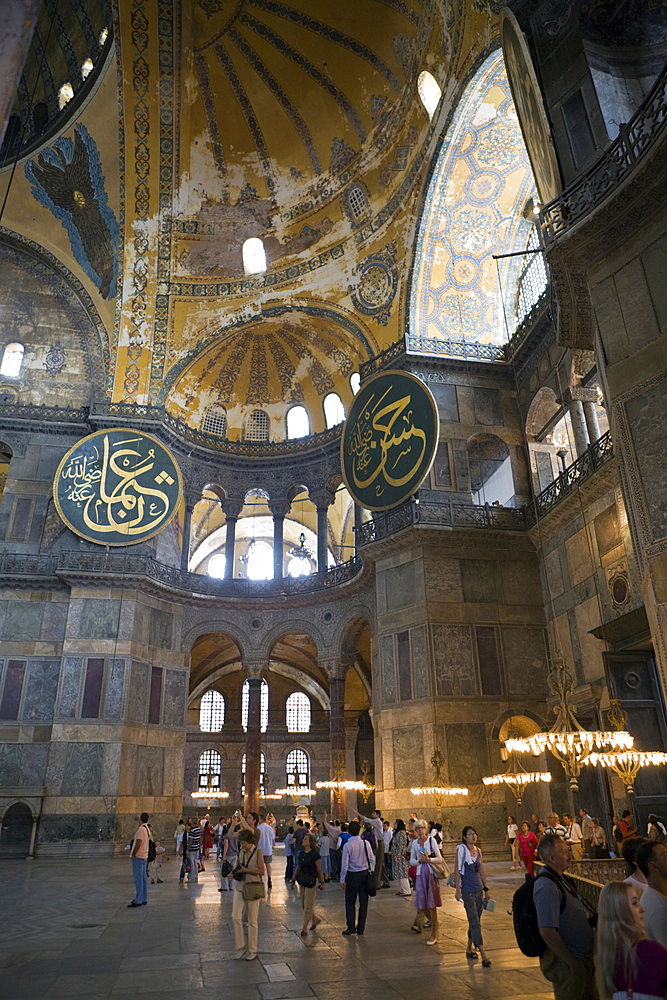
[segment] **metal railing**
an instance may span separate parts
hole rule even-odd
[[[604,885],[612,881],[623,881],[628,873],[628,867],[624,859],[609,859],[607,860],[584,860],[571,863],[567,870],[566,874],[574,880],[579,897],[583,900],[589,911],[597,912],[600,893]],[[541,861],[536,861],[535,868],[545,867]]]
[[[533,525],[572,492],[596,471],[613,457],[613,443],[610,432],[606,432],[598,441],[593,444],[534,499],[533,503],[525,507],[527,526]]]
[[[505,345],[485,344],[461,340],[442,340],[435,338],[427,338],[409,334],[407,338],[407,351],[420,354],[461,359],[471,361],[505,363],[507,359]]]
[[[56,576],[81,578],[90,576],[99,579],[120,577],[125,580],[146,579],[171,589],[175,589],[192,595],[214,597],[250,597],[254,598],[284,596],[296,596],[334,588],[350,582],[361,572],[363,565],[362,557],[355,555],[345,563],[331,567],[325,572],[297,578],[287,577],[277,580],[256,581],[245,579],[226,580],[189,572],[158,562],[148,555],[142,554],[68,550],[60,553],[52,571]]]
[[[357,544],[361,547],[391,536],[408,527],[416,525],[450,528],[490,528],[498,530],[522,531],[526,529],[524,509],[486,505],[481,506],[451,501],[446,501],[435,503],[431,501],[425,502],[412,499],[398,508],[380,513],[374,518],[355,528]]]
[[[560,195],[545,206],[540,214],[545,243],[549,244],[561,237],[604,202],[632,172],[663,131],[667,118],[667,65],[658,77],[646,100],[628,123],[620,126],[619,134],[602,156],[585,172],[571,183]]]

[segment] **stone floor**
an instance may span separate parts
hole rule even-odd
[[[128,857],[103,860],[0,861],[0,996],[5,1000],[64,997],[119,998],[134,994],[158,1000],[209,999],[219,994],[244,1000],[293,1000],[315,997],[319,1000],[404,1000],[440,996],[448,1000],[552,1000],[535,960],[524,958],[515,946],[508,909],[512,893],[522,879],[500,864],[487,865],[487,875],[498,907],[482,921],[492,969],[465,961],[465,917],[451,890],[444,888],[438,946],[426,947],[426,934],[412,934],[413,902],[396,896],[393,889],[381,891],[371,902],[365,937],[342,938],[344,922],[343,890],[335,883],[319,894],[317,910],[324,920],[305,940],[300,937],[301,911],[297,894],[289,892],[278,875],[268,901],[260,907],[260,954],[254,962],[234,961],[231,931],[231,894],[218,894],[217,866],[210,862],[198,885],[179,884],[176,862],[162,865],[163,885],[149,885],[149,905],[140,909],[126,909],[133,893]]]

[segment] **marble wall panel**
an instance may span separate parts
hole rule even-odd
[[[122,749],[119,775],[118,792],[119,795],[128,796],[135,794],[135,780],[137,761],[137,746],[132,744],[123,744]]]
[[[150,645],[163,649],[171,649],[173,641],[173,613],[156,608],[151,608],[150,621]]]
[[[471,630],[469,625],[444,624],[436,623],[431,626],[433,646],[434,668],[437,695],[459,697],[477,694],[477,679],[473,655]]]
[[[472,722],[448,724],[445,728],[449,782],[459,786],[481,785],[483,775],[488,773],[488,755],[485,724]]]
[[[105,744],[104,749],[100,787],[100,794],[104,795],[115,796],[118,792],[118,781],[122,752],[122,746],[119,744]]]
[[[473,390],[473,395],[475,414],[475,423],[488,426],[503,426],[503,416],[500,392],[498,389],[481,387],[475,387]]]
[[[462,602],[463,596],[460,561],[456,559],[439,558],[434,554],[426,553],[424,564],[426,595],[428,600],[453,602],[458,603]]]
[[[521,560],[523,561],[505,561],[500,563],[500,569],[505,603],[512,605],[533,605],[538,606],[543,604],[541,582],[537,562]]]
[[[465,439],[453,439],[451,443],[456,480],[456,489],[460,492],[467,492],[471,491],[470,472]]]
[[[126,667],[126,661],[122,658],[115,658],[107,662],[107,678],[105,696],[103,717],[108,720],[121,720],[123,712],[123,701]]]
[[[148,695],[148,688],[150,668],[148,664],[136,661],[132,661],[130,684],[127,711],[127,720],[141,723],[146,722]]]
[[[388,568],[384,571],[386,594],[386,611],[390,612],[414,605],[419,602],[419,594],[417,593],[418,581],[417,562],[412,561]]]
[[[63,661],[59,707],[59,716],[63,718],[75,718],[77,713],[83,665],[83,658],[79,656],[64,656]]]
[[[20,745],[16,744],[12,744],[0,743],[0,786],[15,786],[19,784],[20,780]]]
[[[599,556],[603,557],[622,543],[617,506],[613,504],[597,515],[594,520],[594,526],[598,549]]]
[[[501,631],[507,680],[510,694],[528,696],[537,701],[545,699],[548,693],[547,675],[548,657],[545,629],[539,627],[525,626],[516,627],[502,626]]]
[[[551,454],[546,452],[538,451],[533,453],[535,454],[538,479],[540,491],[546,489],[553,481],[555,477]]]
[[[164,768],[163,757],[163,751],[162,747],[138,746],[137,751],[136,789],[140,795],[153,796],[163,795]]]
[[[384,635],[380,637],[380,657],[382,676],[382,702],[386,704],[397,701],[397,691],[394,636],[392,635]]]
[[[59,642],[63,641],[67,622],[68,608],[66,602],[51,602],[44,605],[44,612],[40,637],[42,641]]]
[[[575,607],[574,611],[582,676],[588,683],[601,680],[604,684],[605,672],[602,656],[603,644],[590,633],[594,628],[598,628],[600,624],[600,610],[597,595]]]
[[[435,487],[449,490],[453,489],[453,483],[451,466],[450,461],[450,450],[448,441],[440,441],[437,447],[437,451],[433,465],[433,484]]]
[[[414,699],[424,698],[430,696],[430,665],[425,624],[410,630],[413,683]]]
[[[184,772],[183,751],[179,748],[165,748],[164,755],[164,795],[176,795],[181,794],[184,786]],[[194,785],[187,785],[188,790],[194,788]],[[224,773],[223,771],[223,787],[225,782]]]
[[[163,724],[167,726],[183,727],[185,723],[185,718],[187,691],[187,672],[180,670],[170,670],[165,670],[162,702],[163,714]]]
[[[40,818],[38,833],[38,843],[57,843],[69,841],[87,841],[104,842],[113,841],[114,837],[115,818],[113,814],[92,815],[88,814],[63,814],[53,815],[43,814]]]
[[[565,540],[565,546],[571,585],[575,586],[592,575],[594,568],[591,556],[591,551],[586,526]]]
[[[11,641],[36,641],[40,639],[44,612],[44,603],[37,601],[7,601],[2,638]]]
[[[32,658],[28,660],[24,689],[22,717],[24,721],[47,721],[53,719],[55,712],[55,703],[61,663],[60,659],[44,659]]]
[[[104,745],[100,743],[68,743],[67,748],[64,773],[61,790],[61,795],[86,796],[99,795],[101,785]]]
[[[496,560],[474,559],[464,559],[460,561],[461,567],[463,598],[465,602],[476,603],[500,603],[502,599],[502,590],[499,566]]]
[[[561,552],[560,547],[548,553],[544,558],[544,562],[549,595],[554,598],[562,594],[565,588],[561,564]]]
[[[22,744],[21,749],[19,780],[20,785],[31,787],[42,787],[46,781],[46,772],[49,747],[47,743]]]
[[[459,422],[459,410],[457,398],[456,386],[443,383],[430,382],[429,386],[437,405],[440,420],[444,423]]]
[[[65,771],[66,754],[67,744],[60,742],[52,742],[49,746],[49,750],[46,775],[46,785],[55,792],[61,788]]]
[[[150,630],[150,618],[152,609],[144,604],[138,602],[135,606],[135,610],[133,622],[133,641],[143,644],[149,644]]]
[[[394,787],[410,787],[423,785],[425,768],[424,763],[423,736],[421,727],[415,726],[393,729]]]
[[[114,639],[118,635],[120,608],[120,601],[115,599],[100,600],[86,598],[82,602],[78,635],[82,637],[102,639]]]

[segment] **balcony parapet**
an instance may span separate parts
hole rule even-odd
[[[59,584],[63,581],[100,580],[122,580],[124,585],[131,581],[148,581],[162,588],[180,592],[189,596],[215,598],[258,598],[295,597],[329,590],[348,584],[360,574],[363,568],[363,560],[357,554],[346,562],[331,567],[325,572],[297,578],[287,577],[277,580],[255,581],[244,579],[223,580],[205,575],[182,571],[178,568],[158,562],[150,556],[142,553],[68,550],[55,554],[40,555],[5,552],[0,557],[0,583],[29,585],[33,580],[42,586],[48,578]]]
[[[613,444],[610,432],[606,432],[598,441],[593,444],[573,463],[556,478],[552,483],[536,496],[533,502],[525,507],[526,523],[528,527],[532,527],[578,487],[611,459],[614,453]]]
[[[569,184],[561,194],[543,207],[540,217],[544,241],[547,247],[564,236],[584,218],[589,215],[605,202],[632,173],[662,134],[667,122],[667,66],[665,66],[643,104],[628,123],[620,126],[619,134],[599,159],[586,171]]]

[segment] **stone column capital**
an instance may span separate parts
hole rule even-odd
[[[321,490],[319,491],[312,491],[309,493],[309,497],[313,504],[318,508],[325,509],[332,505],[335,501],[335,495],[328,490]]]
[[[345,665],[338,656],[334,657],[322,657],[318,658],[318,663],[329,679],[334,680],[338,679],[343,680],[347,669]]]
[[[268,670],[268,663],[265,659],[257,660],[244,658],[242,662],[242,666],[247,678],[249,681],[256,680],[261,681],[265,672]]]
[[[598,398],[598,392],[596,388],[590,388],[579,386],[570,386],[563,390],[561,402],[565,405],[568,405],[572,402],[578,401],[583,402],[597,402]]]
[[[291,505],[287,500],[281,499],[271,499],[269,502],[269,508],[274,518],[284,518],[290,510]]]
[[[242,500],[225,499],[222,505],[222,508],[227,518],[238,518],[244,505]]]

